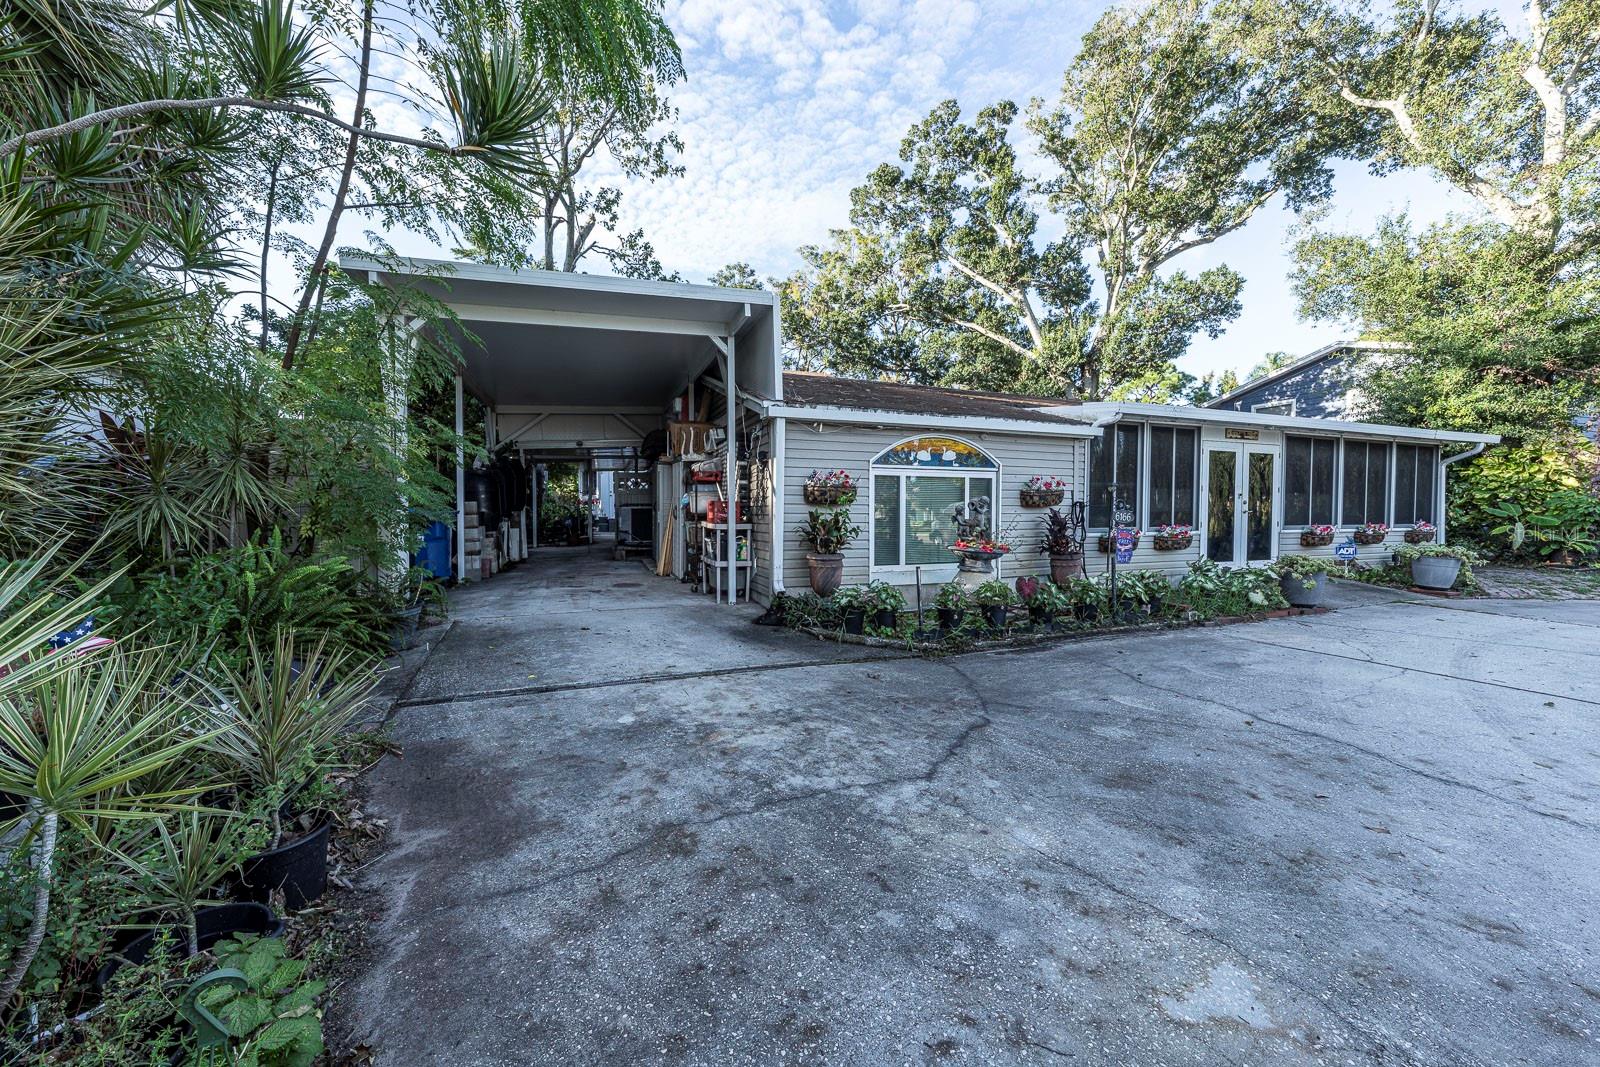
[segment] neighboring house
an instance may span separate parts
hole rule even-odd
[[[1446,466],[1499,438],[1274,412],[1122,402],[1088,403],[783,371],[777,295],[767,292],[422,261],[389,262],[347,257],[341,266],[370,285],[420,286],[460,317],[444,327],[463,354],[457,394],[458,431],[466,393],[478,397],[487,411],[486,446],[517,451],[525,462],[580,462],[597,469],[634,469],[653,481],[658,570],[691,578],[685,543],[725,545],[715,566],[720,588],[746,587],[756,600],[808,587],[807,550],[797,531],[806,514],[805,483],[812,470],[847,470],[860,489],[848,512],[862,533],[845,553],[845,582],[923,583],[925,593],[954,576],[952,507],[982,495],[993,498],[994,525],[1015,549],[998,564],[1003,579],[1049,573],[1039,547],[1042,512],[1021,508],[1020,489],[1034,475],[1058,476],[1087,507],[1090,535],[1106,530],[1112,482],[1143,535],[1132,564],[1177,576],[1200,558],[1230,565],[1260,564],[1287,553],[1331,554],[1332,548],[1302,548],[1300,533],[1309,525],[1390,524],[1389,544],[1360,548],[1362,559],[1385,560],[1406,528],[1424,519],[1442,527]],[[748,502],[743,524],[706,526],[706,504],[731,484]],[[1162,524],[1194,527],[1190,549],[1155,550],[1151,531]],[[1091,538],[1086,563],[1093,572],[1103,565]],[[458,534],[458,559],[470,559]]]
[[[1318,418],[1350,418],[1360,409],[1361,393],[1359,386],[1363,364],[1369,365],[1385,353],[1404,349],[1406,345],[1396,342],[1341,341],[1321,348],[1265,376],[1248,381],[1204,406],[1212,408]]]

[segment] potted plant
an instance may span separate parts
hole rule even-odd
[[[1119,584],[1125,582],[1133,593],[1133,598],[1142,605],[1148,615],[1159,615],[1163,610],[1166,602],[1172,592],[1172,582],[1162,573],[1155,570],[1134,570],[1123,575],[1119,573]]]
[[[899,612],[905,609],[906,603],[905,595],[898,587],[880,580],[875,580],[868,583],[864,591],[863,606],[870,614],[873,627],[878,630],[893,631],[897,628]]]
[[[1008,606],[1016,604],[1017,598],[1011,587],[1001,580],[995,579],[979,584],[972,592],[972,600],[979,608],[989,628],[996,631],[1003,630],[1006,624]]]
[[[1072,604],[1074,615],[1078,621],[1091,623],[1098,620],[1101,605],[1103,600],[1102,589],[1095,581],[1086,577],[1077,577],[1072,580],[1066,591]]]
[[[1409,566],[1413,583],[1421,589],[1448,590],[1460,583],[1470,584],[1472,579],[1471,566],[1481,561],[1475,552],[1463,547],[1433,543],[1403,546],[1396,552],[1399,562]]]
[[[240,785],[249,791],[247,812],[268,829],[266,850],[243,860],[239,890],[244,899],[264,903],[273,891],[283,890],[285,906],[294,911],[321,896],[326,888],[329,824],[318,810],[295,811],[299,794],[324,770],[341,735],[363,709],[378,679],[370,664],[346,650],[329,650],[323,640],[309,649],[297,649],[294,636],[281,631],[271,648],[264,650],[251,638],[244,667],[240,671],[222,664],[218,718],[225,728],[206,743]],[[298,827],[285,819],[298,814],[304,819]]]
[[[1435,525],[1425,520],[1420,520],[1404,532],[1404,538],[1407,543],[1416,544],[1431,542],[1435,539],[1437,531]]]
[[[1051,475],[1034,475],[1025,482],[1020,490],[1021,507],[1033,509],[1052,508],[1064,502],[1067,481]]]
[[[1049,559],[1052,582],[1064,586],[1073,578],[1083,573],[1083,552],[1082,531],[1071,516],[1057,509],[1051,508],[1044,517],[1040,551]]]
[[[867,604],[867,593],[863,586],[851,586],[838,589],[829,598],[830,605],[838,615],[844,633],[856,636],[864,635]]]
[[[412,567],[402,575],[393,588],[384,591],[380,599],[388,602],[392,620],[389,643],[391,651],[397,653],[413,647],[423,615],[427,612],[441,618],[447,613],[448,599],[442,584],[426,568]]]
[[[1033,578],[1018,578],[1017,590],[1029,610],[1034,625],[1051,626],[1059,615],[1071,610],[1072,604],[1065,590],[1053,582],[1042,582]]]
[[[947,631],[956,629],[963,623],[970,601],[965,589],[959,584],[952,581],[941,587],[935,599],[937,613],[940,628]]]
[[[1353,534],[1353,539],[1357,544],[1370,546],[1382,544],[1387,536],[1389,529],[1387,524],[1380,522],[1368,522],[1356,529]]]
[[[182,663],[164,649],[133,654],[100,642],[90,651],[75,652],[72,643],[46,654],[51,638],[85,618],[109,582],[101,581],[56,607],[51,596],[38,596],[36,584],[51,559],[48,553],[34,562],[0,564],[0,718],[0,789],[20,800],[23,809],[0,823],[0,840],[30,872],[24,931],[12,946],[0,983],[0,1013],[5,1013],[27,977],[52,921],[52,891],[57,885],[57,849],[63,825],[82,830],[91,837],[108,822],[156,819],[202,787],[149,786],[192,755],[210,736],[177,686],[163,684],[181,674]]]
[[[803,492],[804,500],[808,505],[823,507],[847,507],[854,503],[858,495],[857,486],[849,472],[841,469],[830,471],[813,470],[804,484]]]
[[[1324,599],[1328,562],[1325,558],[1301,555],[1285,555],[1280,557],[1271,565],[1279,578],[1282,595],[1292,607],[1310,608],[1318,606]]]
[[[822,597],[831,596],[842,584],[844,559],[843,552],[860,532],[860,528],[852,523],[848,511],[842,508],[828,509],[812,508],[798,532],[803,542],[815,550],[806,556],[812,590]]]
[[[1325,524],[1314,524],[1301,531],[1300,538],[1301,547],[1324,547],[1332,545],[1336,531],[1334,526]]]
[[[1156,550],[1169,551],[1181,551],[1191,547],[1193,539],[1193,530],[1191,526],[1180,524],[1176,525],[1159,525],[1153,534],[1153,543]]]

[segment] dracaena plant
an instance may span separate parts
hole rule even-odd
[[[360,714],[377,681],[369,663],[349,650],[330,648],[324,640],[310,645],[281,630],[272,642],[264,646],[251,636],[242,668],[219,664],[218,683],[211,693],[217,707],[218,730],[206,743],[238,784],[284,799],[291,797],[330,754],[339,736]],[[283,832],[279,804],[270,804],[271,847],[281,844]]]
[[[21,825],[11,847],[31,850],[34,897],[29,932],[11,955],[0,983],[0,1009],[7,1005],[23,983],[48,929],[58,833],[64,823],[81,829],[94,840],[105,822],[153,819],[181,807],[203,784],[146,786],[209,737],[190,700],[171,684],[180,664],[167,650],[129,652],[112,645],[78,652],[71,645],[51,651],[48,639],[88,614],[101,585],[59,603],[47,596],[27,597],[48,560],[0,566],[0,790],[22,799],[22,812],[0,823],[0,836]]]

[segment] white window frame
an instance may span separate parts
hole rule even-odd
[[[988,477],[993,487],[991,494],[991,525],[995,532],[1003,528],[1002,467],[991,451],[964,437],[936,430],[928,430],[901,438],[878,451],[877,456],[912,441],[928,437],[937,437],[959,442],[986,457],[993,466],[989,468],[944,468],[890,465],[873,462],[869,468],[868,493],[868,525],[867,532],[869,576],[874,579],[914,578],[920,568],[923,580],[938,583],[954,580],[959,563],[953,556],[949,564],[905,564],[907,491],[904,482],[907,477],[959,478],[963,480],[963,504],[971,502],[971,478]],[[899,538],[899,564],[879,566],[876,559],[876,533],[874,528],[876,508],[876,483],[880,477],[899,479],[897,527]]]
[[[1338,520],[1337,527],[1355,529],[1362,524],[1348,520],[1343,513],[1345,462],[1348,444],[1357,443],[1365,446],[1380,445],[1386,447],[1386,489],[1384,503],[1384,514],[1375,520],[1389,525],[1393,512],[1394,472],[1396,452],[1395,441],[1383,438],[1341,437],[1338,452],[1338,499],[1336,505]],[[1365,498],[1367,490],[1365,485],[1362,492]]]
[[[1198,528],[1201,513],[1200,472],[1204,434],[1200,424],[1160,420],[1149,420],[1144,423],[1140,442],[1141,458],[1139,475],[1140,505],[1136,522],[1141,531],[1152,531],[1155,525],[1151,513],[1153,490],[1150,462],[1153,450],[1152,432],[1155,427],[1174,429],[1189,429],[1194,431],[1193,466],[1191,473],[1193,499],[1191,503],[1192,521],[1191,528]]]
[[[1110,440],[1113,444],[1112,474],[1115,475],[1116,463],[1115,446],[1117,427],[1134,424],[1139,427],[1138,441],[1139,459],[1134,489],[1138,496],[1138,505],[1135,509],[1134,523],[1141,531],[1148,528],[1149,466],[1149,440],[1150,420],[1121,419],[1106,425],[1099,441]],[[1092,441],[1084,446],[1084,483],[1086,518],[1092,514],[1097,488],[1093,482]],[[1109,526],[1089,526],[1085,530],[1089,533],[1109,533]],[[1196,424],[1196,448],[1199,449],[1200,430]],[[1166,422],[1162,425],[1191,425]],[[1195,476],[1198,487],[1198,467]]]
[[[1294,417],[1297,413],[1297,401],[1294,397],[1285,399],[1271,400],[1253,404],[1250,409],[1252,413],[1259,413],[1279,415]],[[1286,403],[1288,407],[1287,411],[1280,410]]]
[[[1290,440],[1295,438],[1331,442],[1334,446],[1332,509],[1332,524],[1336,529],[1341,525],[1342,507],[1344,439],[1335,435],[1297,432],[1286,432],[1283,437],[1283,472],[1282,501],[1285,520],[1282,527],[1283,531],[1303,531],[1315,524],[1291,524],[1287,522],[1287,491],[1288,451]]]

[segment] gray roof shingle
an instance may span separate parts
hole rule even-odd
[[[1066,415],[1042,410],[1071,403],[1057,398],[936,387],[889,381],[845,378],[821,373],[788,371],[783,374],[784,402],[790,405],[943,416],[998,418],[1070,425],[1085,425],[1094,422],[1089,415]]]

